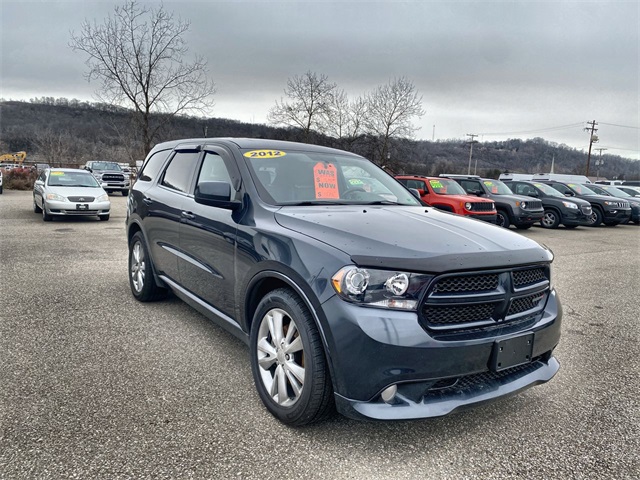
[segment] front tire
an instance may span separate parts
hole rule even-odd
[[[100,215],[99,218],[101,221],[108,221],[110,217],[110,215],[108,214],[106,215]]]
[[[509,219],[509,217],[506,211],[502,210],[497,210],[496,224],[504,228],[509,228],[511,223]]]
[[[42,205],[42,209],[41,207],[43,221],[47,222],[52,220],[53,217],[49,214],[48,214],[46,210],[46,206],[44,201],[43,199]]]
[[[544,211],[543,217],[540,222],[543,228],[553,229],[557,228],[560,222],[560,215],[554,210],[548,209]]]
[[[129,258],[128,262],[129,268],[129,278],[130,286],[133,296],[138,300],[142,302],[148,302],[158,300],[163,298],[167,295],[167,290],[158,286],[155,280],[152,269],[152,265],[143,236],[141,232],[137,232],[133,236],[129,244]]]
[[[595,207],[592,209],[592,213],[589,219],[589,226],[592,227],[597,227],[601,224],[603,219],[603,215],[599,209],[599,208]]]
[[[320,335],[311,314],[303,301],[288,288],[281,288],[268,293],[260,302],[254,314],[250,337],[251,366],[255,384],[259,395],[266,408],[283,423],[293,426],[302,426],[322,420],[333,412],[333,392],[327,363]]]
[[[42,213],[42,209],[38,206],[34,196],[33,205],[33,209],[34,213]]]

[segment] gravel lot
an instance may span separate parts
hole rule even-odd
[[[125,197],[113,196],[111,221],[77,218],[46,223],[32,211],[31,192],[5,191],[0,200],[0,478],[299,478],[346,479],[407,478],[433,479],[490,478],[597,478],[628,479],[640,477],[640,364],[639,357],[640,227],[634,225],[550,231],[535,227],[523,234],[549,246],[556,253],[555,282],[565,309],[562,341],[555,353],[563,366],[554,380],[509,399],[444,418],[400,423],[357,422],[338,416],[324,424],[296,430],[281,425],[262,407],[253,385],[246,346],[175,298],[155,304],[138,304],[129,293],[125,231]]]

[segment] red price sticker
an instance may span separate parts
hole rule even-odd
[[[319,161],[314,167],[314,175],[315,197],[317,199],[337,199],[340,197],[338,188],[337,177],[337,168],[332,164],[326,164]]]

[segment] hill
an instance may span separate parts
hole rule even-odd
[[[0,149],[2,153],[24,150],[28,152],[27,161],[60,165],[80,165],[89,160],[106,159],[129,163],[143,158],[139,140],[135,137],[130,112],[123,108],[60,98],[45,97],[29,102],[0,100]],[[570,147],[535,138],[526,140],[515,139],[493,142],[480,142],[474,145],[471,172],[492,177],[506,171],[527,173],[548,172],[554,159],[554,172],[584,174],[586,163],[586,154]],[[389,158],[378,162],[399,173],[437,175],[441,173],[466,173],[469,165],[469,146],[465,141],[452,139],[436,141],[395,140]],[[261,124],[250,124],[222,118],[210,118],[176,117],[160,133],[160,141],[178,138],[203,137],[247,137],[302,141],[302,134],[297,129],[277,128]],[[600,177],[640,180],[640,162],[605,153],[601,158],[606,162],[600,169]],[[342,140],[317,135],[312,139],[313,143],[346,149],[373,159],[377,139],[368,137]],[[597,172],[592,156],[591,175]]]

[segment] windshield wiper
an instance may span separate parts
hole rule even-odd
[[[314,201],[305,201],[293,203],[287,203],[280,206],[303,206],[324,205],[354,205],[350,202],[344,202],[329,200],[316,200]]]
[[[386,200],[378,200],[380,201],[376,201],[357,203],[360,205],[401,205],[406,206],[408,205],[397,202]]]

